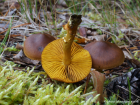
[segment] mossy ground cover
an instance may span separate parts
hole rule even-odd
[[[3,105],[21,105],[19,104],[26,105],[89,105],[93,103],[97,99],[98,95],[92,99],[91,98],[86,101],[85,102],[85,97],[88,95],[95,93],[93,92],[92,92],[82,95],[83,86],[77,86],[77,87],[72,84],[57,83],[57,81],[56,80],[54,84],[48,83],[43,74],[45,73],[43,72],[36,73],[32,71],[34,71],[34,68],[30,70],[29,67],[27,71],[27,72],[16,70],[15,70],[12,68],[16,66],[16,64],[10,61],[6,61],[6,62],[1,65],[3,66],[0,66],[0,104]]]

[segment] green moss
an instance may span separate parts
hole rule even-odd
[[[33,72],[34,70],[34,68],[30,70],[27,67],[27,72],[20,71],[12,69],[17,65],[12,62],[8,61],[4,63],[3,66],[0,66],[0,105],[17,105],[21,104],[26,105],[91,105],[96,100],[98,96],[92,99],[91,98],[86,101],[85,100],[85,96],[88,95],[93,94],[93,92],[88,93],[83,96],[82,94],[81,96],[82,90],[82,86],[76,87],[72,84],[68,84],[64,83],[65,84],[60,85],[56,83],[52,84],[48,84],[48,83],[43,76],[40,76],[40,74],[44,74],[41,72],[37,73]],[[41,84],[40,82],[39,84],[38,80],[42,80]]]
[[[8,47],[4,50],[11,52],[12,51],[16,52],[17,51],[21,51],[17,49],[13,46],[12,47]]]

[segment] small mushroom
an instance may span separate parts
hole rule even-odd
[[[88,51],[84,49],[79,45],[74,42],[73,41],[77,31],[78,26],[81,22],[81,15],[72,15],[66,25],[64,25],[64,29],[67,30],[67,36],[57,40],[56,40],[48,44],[44,49],[42,53],[41,58],[42,66],[46,72],[50,77],[51,78],[60,81],[68,83],[72,83],[80,81],[86,77],[90,72],[92,63],[91,58],[91,57]]]
[[[19,9],[21,8],[19,7],[21,7],[19,2],[15,2],[11,4],[13,5],[10,6],[10,9],[16,9],[14,8]]]
[[[56,39],[52,36],[48,34],[44,33],[45,34],[39,33],[41,34],[34,34],[30,36],[25,40],[24,45],[24,54],[29,58],[33,60],[41,60],[41,54],[46,45],[52,41]]]
[[[92,59],[92,67],[101,72],[102,72],[103,69],[110,69],[116,67],[120,65],[124,62],[124,54],[122,50],[116,45],[112,43],[104,41],[97,41],[90,43],[85,46],[84,49],[88,50],[91,55]]]

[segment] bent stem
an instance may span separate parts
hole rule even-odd
[[[64,55],[63,62],[67,70],[68,68],[68,66],[71,62],[71,46],[73,42],[74,38],[75,37],[78,26],[81,22],[82,20],[81,19],[81,15],[72,15],[69,20],[67,24],[62,27],[66,30],[67,30],[67,34],[65,38],[64,36],[64,46],[63,44]]]

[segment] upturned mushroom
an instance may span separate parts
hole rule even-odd
[[[112,43],[104,41],[97,41],[90,43],[85,46],[84,49],[88,50],[91,55],[92,59],[92,67],[98,71],[102,72],[103,69],[110,69],[116,67],[120,65],[124,62],[124,55],[122,50],[116,45]]]
[[[68,83],[72,83],[80,81],[86,77],[90,72],[92,63],[91,57],[88,51],[84,49],[79,45],[74,42],[73,42],[78,26],[81,22],[81,15],[72,15],[66,25],[64,25],[64,29],[67,30],[67,36],[57,40],[56,40],[48,44],[44,49],[42,53],[41,58],[42,66],[46,72],[50,77],[51,78],[60,81]]]
[[[56,39],[52,36],[48,34],[44,33],[45,34],[40,33],[38,34],[34,34],[30,36],[25,40],[24,45],[24,54],[29,58],[33,60],[41,60],[41,54],[46,45],[52,41]]]

